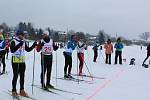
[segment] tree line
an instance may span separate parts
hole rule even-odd
[[[108,40],[106,39],[111,39],[112,42],[115,42],[117,37],[112,37],[103,30],[99,30],[95,35],[91,35],[90,33],[79,32],[75,32],[74,30],[65,31],[61,31],[55,30],[49,27],[48,27],[45,29],[39,28],[35,28],[31,22],[20,22],[15,26],[12,27],[8,26],[5,22],[1,24],[0,25],[0,29],[3,29],[4,36],[10,36],[10,37],[14,35],[15,31],[17,31],[19,29],[24,31],[26,35],[26,38],[32,40],[37,40],[41,39],[43,31],[46,30],[48,31],[50,36],[52,37],[55,42],[62,42],[66,43],[70,38],[70,37],[72,34],[76,34],[78,40],[79,39],[83,39],[87,44],[91,45],[96,41],[100,42],[99,43],[99,44],[103,44]],[[140,38],[146,40],[150,37],[150,33],[146,32],[148,33],[143,33],[139,35]],[[122,38],[124,43],[128,45],[132,44],[134,43],[130,40],[126,39],[123,37]],[[139,43],[138,43],[136,44],[141,44]]]

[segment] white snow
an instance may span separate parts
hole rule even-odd
[[[84,78],[80,77],[78,78],[83,79],[92,82],[86,83],[88,82],[76,82],[57,79],[57,87],[56,84],[56,62],[57,64],[57,77],[63,77],[64,59],[63,53],[63,49],[59,49],[57,52],[57,61],[56,58],[56,52],[53,52],[53,63],[52,76],[51,83],[57,88],[71,92],[82,93],[82,95],[78,95],[54,90],[51,90],[59,94],[54,94],[43,91],[41,89],[34,87],[34,93],[32,96],[32,90],[31,83],[32,85],[33,63],[34,53],[33,51],[28,53],[26,53],[26,70],[25,85],[25,89],[28,93],[31,96],[39,100],[93,100],[150,100],[150,69],[148,68],[143,68],[141,65],[143,61],[146,56],[146,47],[143,47],[143,50],[140,50],[140,46],[136,46],[132,45],[134,46],[125,46],[124,50],[123,51],[123,59],[126,59],[126,62],[123,62],[123,65],[114,65],[114,54],[113,52],[112,59],[112,64],[110,65],[105,65],[103,57],[105,57],[103,49],[101,52],[99,50],[99,55],[97,61],[97,63],[92,62],[93,60],[93,52],[90,46],[86,52],[85,50],[85,61],[89,69],[93,76],[97,76],[105,79],[94,79],[83,77]],[[12,97],[4,92],[5,91],[11,90],[12,86],[11,84],[12,78],[12,73],[11,60],[6,60],[6,70],[8,71],[8,75],[4,75],[0,76],[0,100],[10,100],[13,98]],[[40,85],[40,73],[41,69],[40,62],[41,58],[40,57],[40,53],[36,52],[35,59],[36,57],[35,64],[35,77],[34,84],[36,85]],[[73,64],[72,73],[76,74],[77,72],[77,60],[76,51],[74,51],[73,56]],[[130,67],[129,62],[133,56],[136,60],[136,64],[135,66],[131,66]],[[84,68],[83,72],[88,75],[90,75],[89,74],[85,65],[84,64]],[[17,87],[19,93],[19,78],[18,80]],[[26,98],[25,98],[21,98],[21,100],[30,100]],[[10,53],[9,58],[10,59],[11,58]],[[149,63],[148,61],[145,63]],[[79,77],[73,76],[77,78]]]

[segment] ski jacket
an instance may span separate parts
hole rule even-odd
[[[123,48],[123,44],[121,42],[117,42],[114,47],[115,49],[116,47],[116,51],[122,51]]]
[[[53,49],[55,52],[58,48],[57,44],[56,46],[55,44],[52,39],[51,40],[48,36],[48,38],[45,38],[40,41],[36,48],[37,52],[40,52],[40,50],[42,54],[45,55],[52,55]]]
[[[95,51],[97,51],[99,46],[101,46],[96,43],[95,42],[92,49]]]
[[[0,51],[1,51],[5,50],[5,46],[6,44],[4,40],[0,40]]]
[[[104,45],[105,51],[106,54],[111,54],[113,51],[113,45],[111,43],[107,43]]]
[[[13,39],[11,43],[10,48],[12,55],[12,62],[15,63],[25,63],[25,51],[30,52],[32,49],[33,51],[34,45],[30,46],[32,47],[28,47],[25,41],[23,40],[18,39],[20,38],[16,38],[14,39]]]
[[[75,51],[75,47],[78,45],[76,43],[72,41],[68,41],[67,46],[64,52],[65,52],[66,55],[72,56],[72,53],[74,49]]]

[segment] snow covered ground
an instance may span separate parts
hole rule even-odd
[[[34,87],[34,92],[32,96],[32,86],[31,88],[32,80],[32,72],[33,64],[34,52],[26,53],[26,70],[25,85],[25,89],[28,93],[31,96],[39,100],[93,100],[150,100],[150,69],[148,68],[143,68],[141,65],[146,55],[146,47],[144,47],[141,51],[139,46],[126,46],[123,51],[123,59],[126,59],[126,62],[123,62],[123,65],[114,65],[114,53],[112,56],[112,64],[110,65],[106,65],[103,58],[104,57],[104,49],[100,52],[99,50],[99,55],[97,60],[97,64],[92,62],[93,56],[93,52],[90,46],[86,52],[85,50],[85,61],[89,69],[93,76],[96,76],[102,79],[99,79],[93,78],[93,81],[91,78],[83,77],[78,77],[83,80],[86,80],[86,82],[80,81],[78,82],[62,80],[58,79],[56,81],[56,62],[57,64],[57,77],[63,77],[64,59],[64,57],[62,53],[64,49],[59,49],[57,52],[57,61],[56,58],[56,52],[53,53],[53,62],[52,77],[51,82],[56,88],[71,92],[73,92],[73,93],[64,92],[55,90],[51,90],[56,93],[58,94],[55,94],[47,92],[46,92],[38,88]],[[11,90],[12,72],[12,70],[10,60],[6,60],[8,75],[7,74],[0,76],[0,100],[10,100],[13,98],[12,97],[4,92],[5,91]],[[40,85],[40,72],[41,68],[40,63],[40,54],[36,52],[35,59],[35,77],[34,84],[36,85]],[[77,72],[77,64],[76,51],[74,51],[73,56],[73,64],[72,73],[76,74]],[[136,60],[136,64],[135,66],[131,66],[130,67],[129,62],[133,56]],[[85,65],[84,64],[84,68],[83,72],[88,75],[90,75],[89,74]],[[17,88],[19,91],[19,82],[18,80]],[[30,100],[26,98],[25,98],[21,98],[21,100]],[[76,94],[72,94],[75,93],[81,93],[81,95]],[[9,58],[11,58],[10,56],[11,54],[10,53]],[[75,78],[79,78],[75,76],[74,76]]]

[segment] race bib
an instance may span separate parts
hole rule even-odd
[[[47,53],[52,53],[52,47],[49,46],[45,46],[44,48],[44,52]]]

